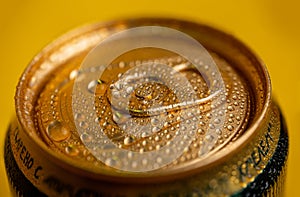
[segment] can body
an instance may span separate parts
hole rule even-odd
[[[283,195],[288,149],[288,136],[284,120],[276,103],[272,101],[269,77],[265,67],[251,51],[233,37],[209,27],[184,21],[165,19],[137,19],[90,26],[69,33],[43,50],[32,62],[21,78],[16,95],[16,119],[12,121],[7,134],[5,149],[5,162],[13,193],[19,196],[278,196]],[[138,48],[110,62],[108,67],[103,71],[103,77],[86,83],[88,92],[92,92],[93,103],[97,119],[96,124],[101,126],[99,134],[87,119],[94,119],[93,114],[83,112],[90,111],[82,94],[74,94],[74,88],[81,74],[91,76],[100,66],[89,67],[79,70],[79,66],[88,61],[90,51],[108,35],[135,27],[156,25],[176,29],[192,37],[205,47],[220,71],[224,85],[224,92],[216,91],[215,97],[210,89],[214,84],[209,78],[217,75],[203,64],[204,74],[189,66],[188,59],[179,58],[178,54],[162,49],[154,49],[147,47],[143,53]],[[160,151],[184,131],[196,130],[188,134],[193,136],[183,136],[183,140],[189,140],[188,146],[183,148],[179,156],[167,164],[157,168],[165,159],[154,156],[149,159],[141,159],[140,163],[133,161],[145,152]],[[134,120],[130,122],[127,115],[115,107],[108,110],[106,106],[113,105],[122,88],[117,82],[134,76],[133,70],[138,76],[144,76],[146,66],[151,74],[150,80],[135,79],[143,84],[127,88],[129,100],[133,107],[128,109]],[[184,88],[174,91],[176,86],[163,81],[171,73],[184,73],[176,80],[188,85]],[[111,145],[99,150],[103,137],[99,136],[104,133],[118,148],[127,151],[119,153],[115,150],[110,156]],[[196,95],[192,103],[180,101],[181,95],[176,93],[189,89],[189,83]],[[153,132],[149,134],[133,130],[133,125],[137,122],[146,129],[145,122],[150,124]],[[161,101],[160,93],[163,95],[160,108],[150,111],[153,99]],[[156,169],[150,170],[146,168],[149,163]],[[145,165],[145,171],[141,170],[138,165]],[[153,80],[154,76],[160,79],[159,83]],[[174,72],[168,71],[169,67],[175,68]],[[166,159],[168,155],[169,149],[164,152]],[[180,148],[180,140],[174,146]],[[159,118],[164,121],[160,126]],[[91,148],[90,144],[98,144]],[[160,109],[166,110],[160,114]],[[183,112],[190,109],[190,113]],[[125,159],[121,158],[126,153]]]

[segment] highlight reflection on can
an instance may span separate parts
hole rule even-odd
[[[15,97],[16,103],[16,118],[12,121],[7,134],[5,152],[5,163],[13,193],[18,196],[279,196],[283,194],[288,150],[288,136],[284,121],[276,103],[272,100],[270,79],[265,66],[248,48],[231,36],[207,26],[185,21],[170,19],[141,18],[94,25],[76,30],[55,41],[34,58],[20,79]]]

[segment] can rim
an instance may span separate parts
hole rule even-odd
[[[262,110],[255,120],[235,142],[220,151],[203,160],[203,162],[199,162],[187,165],[182,165],[173,169],[169,169],[166,171],[160,171],[160,173],[155,173],[127,174],[123,177],[120,173],[100,174],[96,174],[96,175],[87,169],[84,169],[73,165],[65,159],[63,163],[58,156],[49,150],[45,144],[40,140],[33,140],[35,145],[39,147],[42,152],[49,156],[49,158],[62,168],[70,170],[82,175],[98,179],[103,179],[115,182],[133,183],[158,182],[185,177],[196,173],[200,173],[209,168],[225,161],[231,157],[243,147],[247,145],[255,135],[263,126],[270,109],[271,101],[271,81],[266,66],[258,56],[242,42],[233,36],[210,26],[178,19],[170,18],[148,18],[129,19],[93,24],[78,28],[63,35],[45,47],[41,52],[37,54],[23,73],[17,87],[15,97],[15,104],[17,117],[18,121],[28,138],[34,139],[34,135],[28,131],[33,128],[33,121],[28,125],[28,120],[24,115],[23,109],[24,105],[23,101],[25,97],[24,92],[27,85],[25,82],[31,77],[31,73],[35,68],[35,64],[39,59],[41,57],[52,49],[83,33],[89,32],[99,28],[110,26],[115,26],[133,22],[139,24],[139,21],[161,22],[188,25],[195,25],[199,27],[205,28],[216,33],[225,38],[236,47],[242,51],[251,59],[252,63],[259,67],[262,72],[259,74],[265,78],[263,79],[266,95],[263,100],[264,106]]]

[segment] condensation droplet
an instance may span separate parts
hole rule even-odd
[[[80,113],[76,113],[74,118],[75,118],[76,121],[80,121],[80,122],[85,120],[85,115],[84,115]]]
[[[159,120],[156,118],[152,118],[151,120],[151,124],[154,126],[158,125],[159,124]]]
[[[29,83],[29,86],[32,87],[36,84],[37,80],[37,78],[36,77],[32,77]]]
[[[162,158],[160,157],[159,156],[156,160],[157,163],[161,163],[162,162]]]
[[[232,131],[234,127],[232,125],[228,125],[227,128],[229,131]]]
[[[83,121],[79,123],[79,126],[83,128],[83,129],[87,129],[89,125],[85,122]]]
[[[85,143],[88,143],[92,141],[92,137],[88,134],[86,133],[84,133],[80,135],[80,139]]]
[[[143,165],[147,165],[148,164],[148,160],[147,159],[143,159],[142,162]]]
[[[131,117],[129,114],[125,114],[118,111],[115,111],[113,114],[113,120],[118,124],[123,124],[127,122],[128,122]]]
[[[68,155],[73,156],[77,156],[79,153],[80,152],[78,148],[74,145],[68,145],[65,149],[65,151]]]
[[[133,161],[132,164],[132,168],[137,168],[138,164],[136,161]]]
[[[203,133],[204,135],[204,130],[200,128],[197,130],[197,133],[202,135]]]
[[[211,135],[206,135],[205,138],[207,141],[212,142],[214,139],[215,138]]]
[[[70,71],[69,78],[71,80],[75,79],[78,75],[78,70],[73,70],[71,73]]]
[[[156,133],[157,132],[161,129],[158,127],[153,127],[152,130],[152,132]]]
[[[166,138],[167,140],[171,139],[171,135],[169,134],[167,134]]]
[[[160,141],[160,137],[159,136],[155,136],[154,140],[157,142]]]
[[[156,147],[156,150],[158,150],[162,147],[160,145],[156,145],[155,149]]]
[[[223,132],[219,129],[216,129],[216,134],[221,135],[222,133]]]
[[[226,108],[230,111],[233,111],[234,109],[234,107],[233,106],[229,106]]]
[[[98,84],[98,80],[94,80],[89,83],[87,88],[90,93],[94,93],[95,89]]]
[[[214,120],[215,125],[216,124],[218,124],[222,121],[221,120],[217,118],[217,119]]]
[[[209,128],[212,129],[216,128],[215,127],[214,124],[209,124]]]
[[[142,143],[143,146],[146,146],[147,145],[147,141],[145,139]]]
[[[141,137],[145,138],[146,137],[149,135],[145,132],[144,131],[141,135]]]
[[[115,160],[111,158],[107,158],[105,161],[105,164],[109,166],[111,166],[115,165],[116,161]]]
[[[47,133],[50,138],[54,141],[58,142],[63,141],[67,139],[71,136],[71,132],[65,127],[64,127],[62,123],[56,120],[52,122],[51,122],[48,126],[46,130]]]
[[[116,90],[112,91],[112,95],[115,99],[119,99],[120,97],[120,92],[118,91],[114,91]]]
[[[221,110],[217,113],[221,116],[225,115],[224,114],[224,111]]]
[[[127,156],[130,160],[133,156],[133,152],[129,151],[131,152],[128,152]]]
[[[124,145],[129,145],[133,143],[134,142],[134,138],[132,136],[128,136],[124,138]]]
[[[134,87],[130,86],[126,88],[126,92],[127,94],[131,94],[133,92],[133,88]]]
[[[208,113],[207,112],[206,117],[210,119],[211,117],[212,119],[212,114],[210,113]]]
[[[201,148],[198,152],[198,157],[202,157],[205,153],[205,151]]]
[[[124,68],[125,66],[125,62],[121,61],[119,64],[119,68]]]

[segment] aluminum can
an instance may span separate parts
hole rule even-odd
[[[183,20],[162,18],[139,18],[91,25],[69,32],[46,47],[33,59],[21,77],[16,91],[15,100],[16,114],[8,129],[5,142],[5,163],[12,193],[16,196],[136,196],[144,197],[161,196],[283,196],[286,173],[288,150],[288,135],[284,120],[276,103],[272,97],[270,77],[264,64],[249,48],[232,36],[209,26]]]

